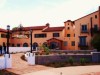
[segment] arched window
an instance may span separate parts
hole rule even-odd
[[[33,50],[36,50],[36,47],[38,47],[38,43],[34,42],[33,45]]]
[[[28,47],[28,43],[24,43],[23,46],[24,47]]]

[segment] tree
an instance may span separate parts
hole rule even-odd
[[[100,33],[97,34],[92,38],[91,43],[93,47],[99,51],[100,51]]]

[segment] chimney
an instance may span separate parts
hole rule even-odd
[[[99,7],[99,12],[100,10],[100,5]]]
[[[46,25],[48,28],[50,24],[48,23]]]

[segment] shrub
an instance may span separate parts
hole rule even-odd
[[[68,61],[69,61],[70,65],[73,65],[74,64],[74,60],[71,56]]]
[[[99,51],[100,51],[100,44],[99,46],[100,42],[100,34],[96,34],[92,39],[91,42],[92,46]]]
[[[80,61],[81,65],[85,65],[86,61],[86,59],[85,58],[81,58]]]

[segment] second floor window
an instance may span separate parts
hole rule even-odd
[[[34,37],[37,38],[44,38],[48,35],[44,34],[34,34]]]
[[[59,37],[59,33],[53,33],[53,37]]]
[[[70,34],[67,34],[67,37],[70,37]]]
[[[82,32],[87,32],[87,25],[82,25],[82,29],[81,27],[82,31],[81,29]]]

